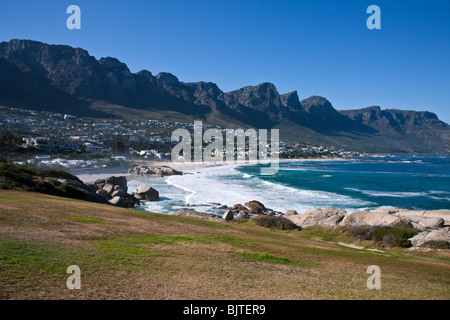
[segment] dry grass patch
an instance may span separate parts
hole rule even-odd
[[[450,259],[440,251],[422,253],[400,248],[383,252],[374,252],[343,247],[334,242],[347,242],[346,235],[338,230],[272,230],[249,223],[220,223],[191,218],[150,213],[31,193],[12,191],[0,191],[0,298],[7,299],[207,299],[450,299]],[[82,289],[74,291],[66,289],[66,267],[73,264],[79,265],[82,271]],[[369,290],[366,286],[368,265],[379,265],[382,273],[382,290]]]

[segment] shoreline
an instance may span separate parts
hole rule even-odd
[[[173,194],[160,185],[164,184],[165,178],[172,177],[169,175],[165,176],[153,175],[140,175],[133,173],[125,173],[127,167],[96,170],[98,169],[75,172],[76,176],[85,183],[92,183],[98,179],[104,179],[111,176],[126,176],[129,184],[131,181],[134,188],[139,182],[135,180],[148,180],[148,182],[143,182],[155,188],[170,198],[179,199],[175,195],[178,193]],[[208,170],[212,169],[216,173],[222,172],[222,166],[225,171],[231,168],[264,164],[260,161],[250,161],[216,162],[212,161],[198,162],[186,162],[156,161],[141,160],[134,162],[140,165],[154,167],[158,167],[167,166],[182,172],[187,175],[195,175],[204,169]],[[279,164],[286,163],[326,162],[347,162],[360,161],[363,159],[353,158],[313,158],[311,159],[279,159]],[[401,207],[403,206],[381,205],[378,207],[367,207],[353,208],[345,206],[336,202],[328,206],[357,211],[364,210],[398,209],[403,210],[418,210],[417,208]],[[211,201],[207,201],[208,197],[203,197],[204,202],[200,203],[199,196],[205,192],[205,188],[200,188],[202,192],[198,194],[194,207],[210,206]],[[257,197],[254,192],[249,191],[253,196],[245,201],[249,201],[254,198],[264,202],[262,199]],[[289,210],[294,209],[298,210],[298,208],[291,208],[285,209],[286,205],[281,205],[282,209],[274,208],[278,211]],[[305,208],[302,205],[299,213],[301,214],[312,208]],[[152,212],[169,213],[166,208],[161,211],[154,210]],[[217,203],[231,205],[232,203],[213,200]],[[186,203],[186,208],[192,208],[191,203]],[[158,181],[151,182],[150,180],[156,179],[163,178]],[[163,202],[162,207],[168,205]]]
[[[139,165],[154,166],[168,166],[176,170],[184,172],[200,168],[223,166],[233,165],[232,166],[250,165],[265,164],[259,160],[253,161],[245,160],[229,162],[224,161],[222,162],[209,161],[197,162],[174,162],[169,160],[157,161],[139,160],[137,161],[130,161]],[[115,175],[139,178],[137,177],[155,178],[159,177],[150,175],[146,176],[142,176],[125,172],[131,166],[122,166],[114,168],[88,169],[81,169],[69,171],[72,174],[76,176],[85,183],[90,183],[96,180],[106,178]],[[279,159],[279,163],[288,162],[324,161],[356,161],[352,159],[332,158],[313,158],[309,159]]]
[[[224,161],[222,162],[210,161],[196,162],[192,161],[180,162],[175,162],[168,160],[157,161],[141,160],[129,161],[139,165],[152,166],[156,167],[161,166],[167,166],[179,171],[185,172],[199,168],[215,167],[222,166],[239,166],[263,164],[265,163],[258,160],[254,161],[244,160],[229,162]],[[83,169],[68,171],[72,174],[85,183],[91,183],[98,179],[103,179],[115,175],[137,178],[141,177],[150,178],[159,178],[159,176],[147,175],[142,176],[125,172],[131,166],[122,166],[114,168],[90,169],[84,170]],[[279,163],[288,162],[324,161],[356,161],[352,159],[336,158],[309,158],[304,159],[278,159]],[[266,163],[267,165],[270,161]]]

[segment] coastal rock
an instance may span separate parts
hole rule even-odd
[[[251,213],[256,214],[260,214],[266,211],[266,207],[260,202],[256,200],[251,200],[253,201],[246,202],[244,205],[249,208]]]
[[[103,189],[98,189],[96,192],[96,193],[104,198],[108,198],[108,192]]]
[[[344,217],[347,211],[338,209],[332,208],[321,209],[317,208],[306,211],[303,215],[289,215],[285,217],[289,219],[299,227],[304,228],[316,225],[320,225],[333,226],[337,225]]]
[[[134,194],[134,197],[139,200],[152,201],[158,201],[160,200],[159,196],[159,192],[155,189],[145,184],[140,184],[137,188],[137,192],[138,193]]]
[[[126,208],[133,208],[133,207],[141,205],[141,202],[131,194],[126,194],[120,198],[122,198],[122,206]]]
[[[232,208],[233,210],[242,211],[240,210],[248,211],[249,209],[244,206],[245,205],[239,204],[235,204]]]
[[[144,193],[148,192],[151,188],[151,187],[145,184],[140,184],[137,188],[137,193]]]
[[[182,172],[168,166],[152,166],[142,165],[138,165],[128,169],[128,171],[127,172],[132,174],[143,175],[152,175],[165,176],[176,175],[180,175],[184,174]]]
[[[413,247],[417,247],[421,246],[427,242],[432,241],[442,241],[449,242],[450,244],[450,232],[442,229],[441,230],[425,231],[424,231],[409,239],[408,239],[411,243]]]
[[[103,190],[107,192],[108,195],[111,195],[114,190],[114,185],[109,183],[108,183],[104,185]]]
[[[125,176],[113,176],[103,179],[99,179],[94,182],[94,185],[99,189],[105,189],[110,195],[115,189],[113,188],[120,188],[125,191],[125,194],[128,190],[127,184],[127,180]]]
[[[223,219],[227,221],[230,221],[234,219],[234,215],[232,211],[233,210],[228,210],[223,214],[222,219]]]
[[[109,201],[107,202],[113,205],[130,208],[140,204],[140,200],[151,201],[155,201],[159,200],[159,192],[156,190],[142,183],[138,188],[138,194],[128,194],[127,178],[124,176],[112,176],[103,179],[99,179],[94,182],[93,188],[97,196]]]
[[[408,210],[404,210],[394,214],[394,215],[406,220],[409,220],[418,223],[425,218],[442,218],[444,221],[444,225],[450,225],[450,210],[443,209],[441,210],[418,211]]]
[[[432,218],[425,218],[419,221],[419,224],[424,227],[428,229],[437,229],[443,227],[445,222],[443,218],[434,217]]]
[[[128,193],[126,191],[119,186],[116,185],[114,188],[114,190],[111,194],[111,196],[112,198],[116,196],[124,196]]]
[[[113,184],[115,185],[115,189],[113,190],[117,190],[119,188],[125,192],[126,194],[128,190],[127,184],[127,180],[125,176],[120,176],[118,177],[113,177],[114,179]]]
[[[283,215],[285,216],[298,215],[298,212],[294,210],[289,210]]]
[[[352,227],[361,227],[384,226],[394,226],[402,222],[402,220],[400,217],[390,214],[379,212],[373,211],[375,212],[365,211],[356,211],[358,212],[353,212],[345,216],[340,223],[341,226]]]
[[[234,216],[234,221],[239,221],[241,220],[250,218],[250,216],[247,212],[243,211],[240,211],[238,215],[235,218]]]
[[[108,201],[110,202],[110,203],[114,205],[121,206],[123,205],[122,197],[118,196],[115,197]]]
[[[376,209],[370,212],[378,212],[390,214],[394,214],[399,212],[402,211],[407,211],[403,209],[389,208],[378,208],[380,209]]]

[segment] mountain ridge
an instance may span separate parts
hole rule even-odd
[[[95,58],[86,50],[65,45],[51,45],[36,41],[14,39],[8,42],[0,42],[0,103],[9,106],[24,106],[41,110],[57,111],[82,116],[106,118],[117,117],[149,116],[188,122],[197,119],[209,124],[232,128],[279,128],[281,139],[288,141],[302,141],[332,144],[340,147],[379,152],[424,152],[439,153],[446,152],[450,128],[433,113],[426,111],[410,111],[372,107],[352,110],[336,110],[327,98],[315,96],[300,100],[297,91],[280,94],[274,84],[268,82],[224,92],[215,83],[202,81],[198,82],[181,82],[174,74],[163,72],[154,75],[146,69],[132,74],[126,64],[113,57]]]

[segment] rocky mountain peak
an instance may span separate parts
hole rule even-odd
[[[35,41],[16,39],[0,43],[0,104],[7,106],[21,106],[27,108],[73,114],[79,116],[100,117],[104,118],[119,115],[125,118],[132,118],[144,114],[164,120],[177,118],[180,122],[201,119],[210,124],[231,127],[252,128],[267,128],[280,127],[280,138],[289,141],[303,141],[369,150],[385,151],[389,150],[430,152],[435,151],[446,152],[450,127],[430,112],[422,112],[386,109],[374,106],[358,110],[344,110],[337,112],[325,97],[313,96],[301,101],[296,91],[280,95],[274,84],[266,82],[225,93],[213,82],[182,83],[174,74],[163,72],[154,76],[147,69],[132,74],[126,65],[114,57],[106,57],[98,60],[83,49],[62,45],[51,45]]]
[[[308,98],[301,101],[300,103],[305,111],[312,114],[337,113],[335,112],[337,112],[333,107],[331,103],[325,98],[320,96],[312,96]]]
[[[164,84],[179,84],[179,81],[177,77],[170,73],[164,72],[162,72],[157,75],[156,74],[156,79],[160,81]]]
[[[129,74],[131,73],[129,69],[125,63],[123,63],[117,59],[112,57],[105,57],[103,58],[102,58],[98,61],[100,65],[101,65],[106,69],[110,71],[116,71]]]
[[[291,92],[280,95],[280,99],[283,106],[293,110],[297,109],[301,109],[302,107],[300,103],[300,100],[297,91],[292,91],[294,92]]]

